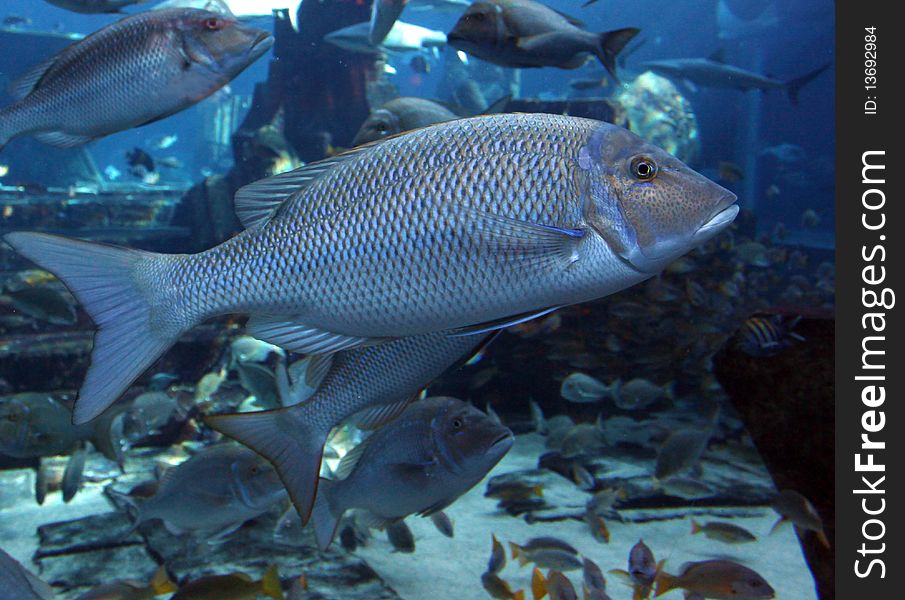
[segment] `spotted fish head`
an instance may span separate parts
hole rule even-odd
[[[263,30],[246,26],[233,17],[205,10],[185,9],[177,26],[181,39],[183,55],[189,63],[200,66],[214,72],[231,77],[237,74],[260,57],[272,47],[274,40],[271,34]]]
[[[716,184],[688,167],[673,156],[620,127],[602,123],[590,136],[578,155],[580,185],[583,189],[585,215],[591,225],[622,258],[634,268],[644,273],[657,273],[673,260],[709,239],[729,225],[738,213],[735,194]]]

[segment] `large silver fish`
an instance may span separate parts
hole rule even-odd
[[[325,549],[332,540],[337,524],[346,510],[357,508],[365,511],[368,523],[373,526],[387,526],[415,513],[427,516],[443,509],[479,482],[512,446],[513,436],[510,430],[493,422],[486,414],[458,399],[438,396],[415,403],[399,419],[379,430],[344,457],[333,480],[322,480],[313,514],[316,538],[320,547]]]
[[[543,114],[502,114],[451,121],[414,131],[252,184],[236,193],[237,211],[247,230],[210,250],[192,255],[162,255],[36,233],[15,232],[4,236],[5,242],[64,281],[98,326],[91,364],[74,411],[74,422],[88,422],[110,404],[184,332],[212,316],[248,312],[248,334],[286,349],[306,353],[325,353],[443,330],[476,333],[504,327],[558,307],[603,297],[656,275],[670,262],[723,230],[737,216],[736,196],[622,127],[587,119]]]
[[[126,129],[146,124],[174,114],[207,97],[230,81],[271,47],[274,41],[270,33],[239,24],[234,18],[211,12],[193,9],[169,9],[145,12],[124,18],[71,45],[54,57],[35,67],[15,83],[12,90],[19,101],[0,110],[0,149],[13,137],[30,134],[49,144],[66,147],[78,145]]]
[[[363,428],[375,428],[397,416],[420,390],[454,363],[482,343],[487,336],[451,336],[444,332],[402,338],[383,344],[340,352],[328,357],[319,357],[310,364],[308,379],[319,379],[318,371],[327,370],[322,382],[313,396],[304,402],[280,410],[206,417],[206,422],[219,431],[243,443],[271,461],[284,483],[303,523],[308,522],[317,489],[324,445],[331,429],[357,413],[357,424]]]
[[[175,534],[187,531],[205,532],[221,538],[238,528],[246,521],[264,513],[285,496],[285,491],[276,474],[264,460],[250,450],[229,444],[213,446],[207,448],[165,474],[155,495],[139,505],[136,524],[155,519],[162,520],[169,531]]]
[[[616,56],[639,31],[635,28],[627,28],[601,33],[593,33],[583,29],[583,23],[533,0],[477,0],[470,5],[446,37],[449,45],[489,62],[505,67],[524,68],[547,67],[552,66],[564,69],[577,69],[592,55],[596,56],[616,81]]]

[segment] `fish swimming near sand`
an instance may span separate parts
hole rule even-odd
[[[513,436],[511,431],[492,422],[484,413],[456,398],[437,397],[423,400],[412,405],[397,420],[378,430],[344,457],[334,475],[334,480],[321,480],[313,512],[315,535],[320,548],[325,549],[331,543],[338,523],[345,511],[354,508],[365,512],[366,521],[370,526],[385,527],[398,522],[413,513],[427,516],[444,509],[481,480],[512,446]]]
[[[155,494],[137,506],[138,514],[135,525],[154,519],[162,520],[167,529],[175,535],[188,531],[199,532],[221,539],[238,528],[246,521],[264,513],[287,494],[276,474],[266,461],[248,449],[230,444],[222,444],[208,447],[185,462],[165,473]]]
[[[89,370],[75,406],[74,421],[83,424],[103,411],[183,333],[210,317],[240,312],[250,314],[248,334],[295,352],[326,353],[439,331],[469,335],[500,329],[563,306],[602,297],[654,276],[676,258],[721,232],[737,216],[736,196],[623,128],[593,120],[545,114],[500,114],[445,122],[370,145],[241,188],[236,197],[237,212],[246,230],[210,250],[196,254],[163,255],[37,233],[11,232],[2,238],[23,255],[60,277],[98,326]]]
[[[449,336],[444,331],[432,334],[403,338],[384,344],[349,350],[319,357],[308,366],[310,378],[323,380],[320,387],[307,401],[283,409],[257,413],[209,416],[205,421],[219,431],[243,443],[271,461],[285,485],[303,523],[307,523],[317,490],[324,445],[331,429],[354,415],[357,426],[366,429],[374,429],[396,418],[424,387],[454,363],[480,346],[489,336]]]
[[[18,101],[0,110],[0,149],[14,137],[31,133],[42,142],[61,147],[76,146],[113,133],[152,122],[177,113],[217,91],[270,49],[274,41],[270,33],[239,24],[234,18],[206,11],[191,9],[170,9],[143,12],[122,19],[69,46],[59,54],[35,67],[13,84],[12,93]]]

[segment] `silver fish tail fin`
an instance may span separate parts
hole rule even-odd
[[[303,524],[308,522],[318,487],[323,451],[329,431],[313,426],[314,420],[305,418],[304,404],[286,408],[260,412],[207,416],[204,421],[214,429],[248,447],[271,462],[286,488]]]
[[[833,64],[828,62],[820,67],[800,77],[788,81],[785,85],[787,94],[791,103],[796,107],[799,102],[799,93],[802,88],[816,78]]]
[[[331,501],[331,493],[334,482],[326,479],[320,479],[320,491],[317,495],[312,513],[315,536],[319,547],[322,551],[327,549],[334,538],[339,522],[342,517],[342,510],[338,515],[336,509]]]
[[[91,363],[73,411],[73,423],[82,424],[91,421],[117,400],[128,387],[174,343],[183,330],[172,326],[174,320],[156,314],[155,299],[160,292],[154,282],[142,282],[136,274],[140,266],[163,257],[151,253],[39,233],[14,232],[4,236],[4,240],[21,254],[61,279],[83,306],[97,326],[91,358]],[[152,323],[167,323],[166,331],[162,331]]]
[[[616,58],[619,53],[640,31],[638,28],[624,28],[599,34],[595,54],[606,69],[618,84],[620,81],[616,73]]]

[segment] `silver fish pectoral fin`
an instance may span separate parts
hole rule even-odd
[[[250,318],[247,325],[248,334],[256,338],[292,351],[308,354],[326,354],[370,344],[375,342],[375,338],[352,336],[328,331],[304,324],[290,317],[257,315]]]
[[[553,270],[562,270],[579,260],[579,247],[586,234],[585,229],[575,229],[534,223],[486,212],[473,207],[466,207],[460,216],[462,230],[475,238],[476,245],[492,253],[498,262],[509,262],[523,268],[526,263],[536,268],[547,268]]]

